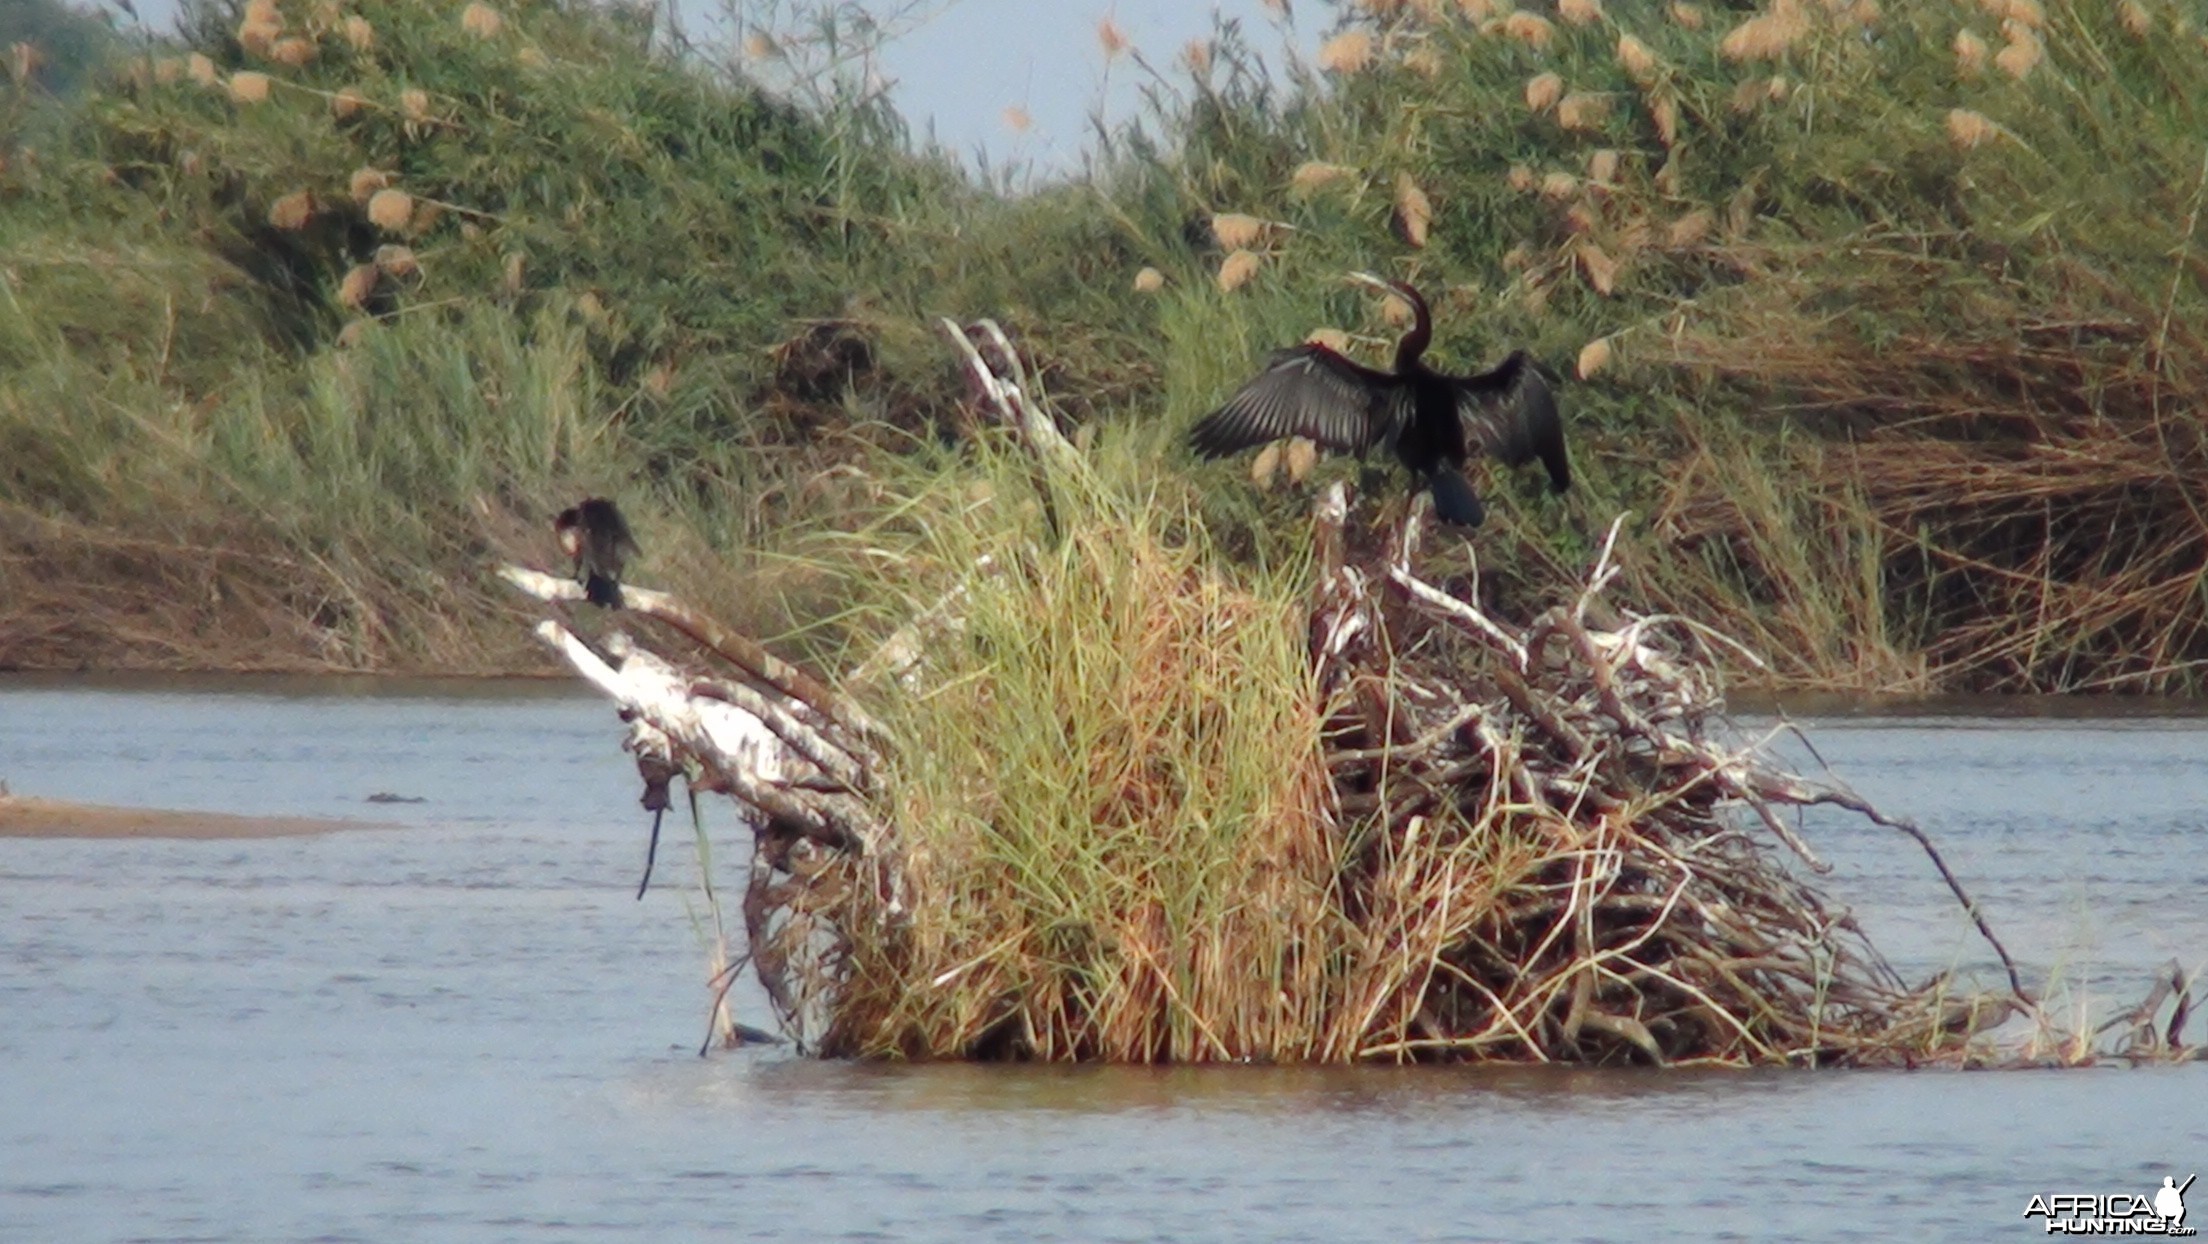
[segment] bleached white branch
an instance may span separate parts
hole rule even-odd
[[[556,576],[527,567],[513,564],[498,567],[497,574],[524,593],[546,603],[571,603],[586,601],[586,594],[582,585],[570,577]]]
[[[975,560],[971,573],[943,594],[935,603],[898,629],[871,655],[847,676],[846,683],[863,684],[885,677],[906,678],[924,658],[926,642],[932,635],[961,630],[965,622],[957,610],[969,593],[975,577],[995,574],[998,565],[993,555],[985,554]]]
[[[781,732],[786,740],[826,768],[836,769],[836,762],[817,756],[815,742],[837,749],[863,768],[878,759],[875,748],[888,737],[885,729],[864,709],[803,671],[777,657],[751,638],[737,633],[670,593],[624,583],[621,590],[626,612],[662,621],[709,649],[758,685],[751,689],[754,705],[766,703],[758,713]],[[587,599],[581,585],[570,579],[511,564],[498,568],[500,576],[525,593],[545,602],[573,603]],[[803,733],[784,727],[794,723]]]
[[[1389,567],[1389,578],[1417,600],[1486,639],[1504,652],[1521,674],[1528,669],[1529,657],[1525,645],[1480,610],[1417,578],[1401,565]]]
[[[1059,432],[1053,418],[1033,399],[1025,366],[994,319],[984,319],[965,329],[947,316],[939,321],[952,343],[964,359],[967,373],[978,395],[989,404],[1000,419],[1019,431],[1036,455],[1054,468],[1070,471],[1087,469],[1077,449]],[[981,343],[977,345],[971,333],[980,335]]]
[[[722,701],[693,699],[688,692],[690,679],[650,652],[631,648],[616,666],[601,658],[596,650],[558,622],[547,620],[538,623],[534,633],[567,660],[577,673],[622,708],[648,721],[680,749],[697,755],[716,770],[740,771],[758,782],[786,782],[799,770],[813,768],[785,746],[760,718]]]
[[[773,821],[819,841],[865,854],[880,840],[881,828],[859,800],[799,788],[806,783],[837,784],[754,714],[731,702],[690,694],[694,678],[654,654],[634,647],[618,633],[607,642],[619,664],[609,662],[560,623],[545,619],[534,632],[628,714],[645,720],[665,735],[674,754],[696,756],[706,772],[703,784],[724,789]]]

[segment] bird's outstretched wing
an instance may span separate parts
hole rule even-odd
[[[1510,467],[1538,460],[1545,465],[1554,492],[1564,492],[1570,485],[1570,470],[1562,426],[1554,395],[1546,379],[1523,351],[1516,351],[1494,370],[1454,381],[1458,412],[1469,441]]]
[[[1202,457],[1217,457],[1291,437],[1302,437],[1341,452],[1360,453],[1389,437],[1400,418],[1404,388],[1398,377],[1361,366],[1322,345],[1307,343],[1275,352],[1261,372],[1192,428],[1189,442]]]

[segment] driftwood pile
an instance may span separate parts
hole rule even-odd
[[[1412,573],[1419,525],[1406,522],[1393,557],[1377,568],[1341,561],[1340,498],[1321,506],[1319,524],[1326,574],[1313,619],[1313,663],[1330,704],[1330,763],[1344,816],[1368,824],[1363,852],[1344,869],[1345,900],[1355,911],[1411,903],[1446,912],[1462,882],[1430,874],[1435,860],[1465,861],[1513,877],[1506,890],[1429,933],[1433,971],[1420,989],[1394,1000],[1405,1036],[1366,1048],[1367,1056],[1440,1054],[1511,1060],[1854,1064],[1959,1056],[1964,1038],[2004,1021],[2026,996],[2010,967],[2014,998],[1947,997],[1939,984],[1912,988],[1897,976],[1850,917],[1782,861],[1778,847],[1818,874],[1828,870],[1781,813],[1811,804],[1836,803],[1906,831],[1842,787],[1811,783],[1780,766],[1760,743],[1743,743],[1724,714],[1712,648],[1730,642],[1685,618],[1628,615],[1607,606],[1619,522],[1577,597],[1515,627]],[[1419,834],[1456,840],[1405,851],[1405,840]]]
[[[1974,920],[1976,909],[1915,827],[1885,817],[1848,791],[1794,775],[1726,722],[1714,672],[1724,639],[1686,618],[1637,616],[1604,601],[1617,570],[1617,523],[1576,595],[1519,625],[1416,574],[1421,513],[1379,533],[1351,529],[1346,491],[1335,484],[1316,507],[1320,571],[1309,617],[1309,659],[1324,721],[1333,897],[1347,940],[1328,957],[1349,1040],[1323,1046],[1339,1058],[1810,1065],[1964,1061],[1987,1053],[1972,1035],[2037,1006],[1993,935],[1979,924],[2010,974],[2005,994],[1961,996],[1952,980],[1906,983],[1805,875],[1825,868],[1787,820],[1791,808],[1836,803],[1917,838]],[[901,842],[878,784],[898,741],[858,703],[855,692],[914,670],[933,635],[958,627],[959,591],[915,619],[837,690],[660,593],[630,587],[630,612],[688,637],[686,656],[662,656],[621,635],[593,646],[560,621],[542,622],[538,633],[620,705],[646,786],[646,807],[665,807],[671,778],[734,798],[756,835],[742,907],[746,948],[721,979],[749,964],[789,1033],[822,1052],[841,1053],[836,1008],[850,973],[868,971],[852,948],[892,946],[913,912],[900,886]],[[991,324],[975,338],[952,326],[980,403],[1018,431],[1041,471],[1083,469],[1079,454],[1029,398],[1017,356]],[[508,579],[559,609],[581,595],[572,582],[509,566]],[[1222,1044],[1209,1057],[1246,1056]]]

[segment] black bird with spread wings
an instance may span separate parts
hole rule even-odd
[[[1291,437],[1302,437],[1334,450],[1362,455],[1375,445],[1387,446],[1414,477],[1430,486],[1441,519],[1469,527],[1483,522],[1485,509],[1461,472],[1470,451],[1477,449],[1512,467],[1538,460],[1545,464],[1554,492],[1567,490],[1571,477],[1560,418],[1548,382],[1522,350],[1491,371],[1460,378],[1430,370],[1420,359],[1431,340],[1431,315],[1424,298],[1410,285],[1359,272],[1351,278],[1401,297],[1412,308],[1414,324],[1398,345],[1392,374],[1365,367],[1320,344],[1308,343],[1275,352],[1263,370],[1191,430],[1191,446],[1203,457],[1218,457]]]
[[[614,610],[624,607],[619,582],[627,558],[636,554],[637,547],[626,521],[612,501],[592,497],[560,513],[554,521],[555,534],[563,551],[573,559],[575,577],[585,587],[586,600]]]

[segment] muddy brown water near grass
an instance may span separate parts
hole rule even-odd
[[[255,815],[400,821],[404,826],[259,840],[0,838],[0,1240],[435,1240],[684,1239],[1288,1240],[2017,1238],[2043,1234],[2022,1212],[2034,1192],[2142,1193],[2208,1165],[2208,1067],[2000,1074],[892,1067],[819,1064],[774,1049],[695,1057],[703,1022],[702,957],[684,914],[696,867],[686,832],[669,834],[652,894],[632,901],[645,827],[609,708],[562,685],[0,678],[0,775],[21,795]],[[2119,717],[2050,716],[2045,704],[1945,704],[1928,711],[1831,702],[1806,723],[1824,756],[1874,798],[1927,824],[2033,971],[2056,970],[2103,1002],[2137,997],[2158,963],[2208,961],[2208,719],[2134,703]],[[1909,974],[1987,959],[1908,843],[1837,817],[1812,819],[1809,836],[1837,863],[1832,885]],[[740,861],[724,818],[723,875]]]

